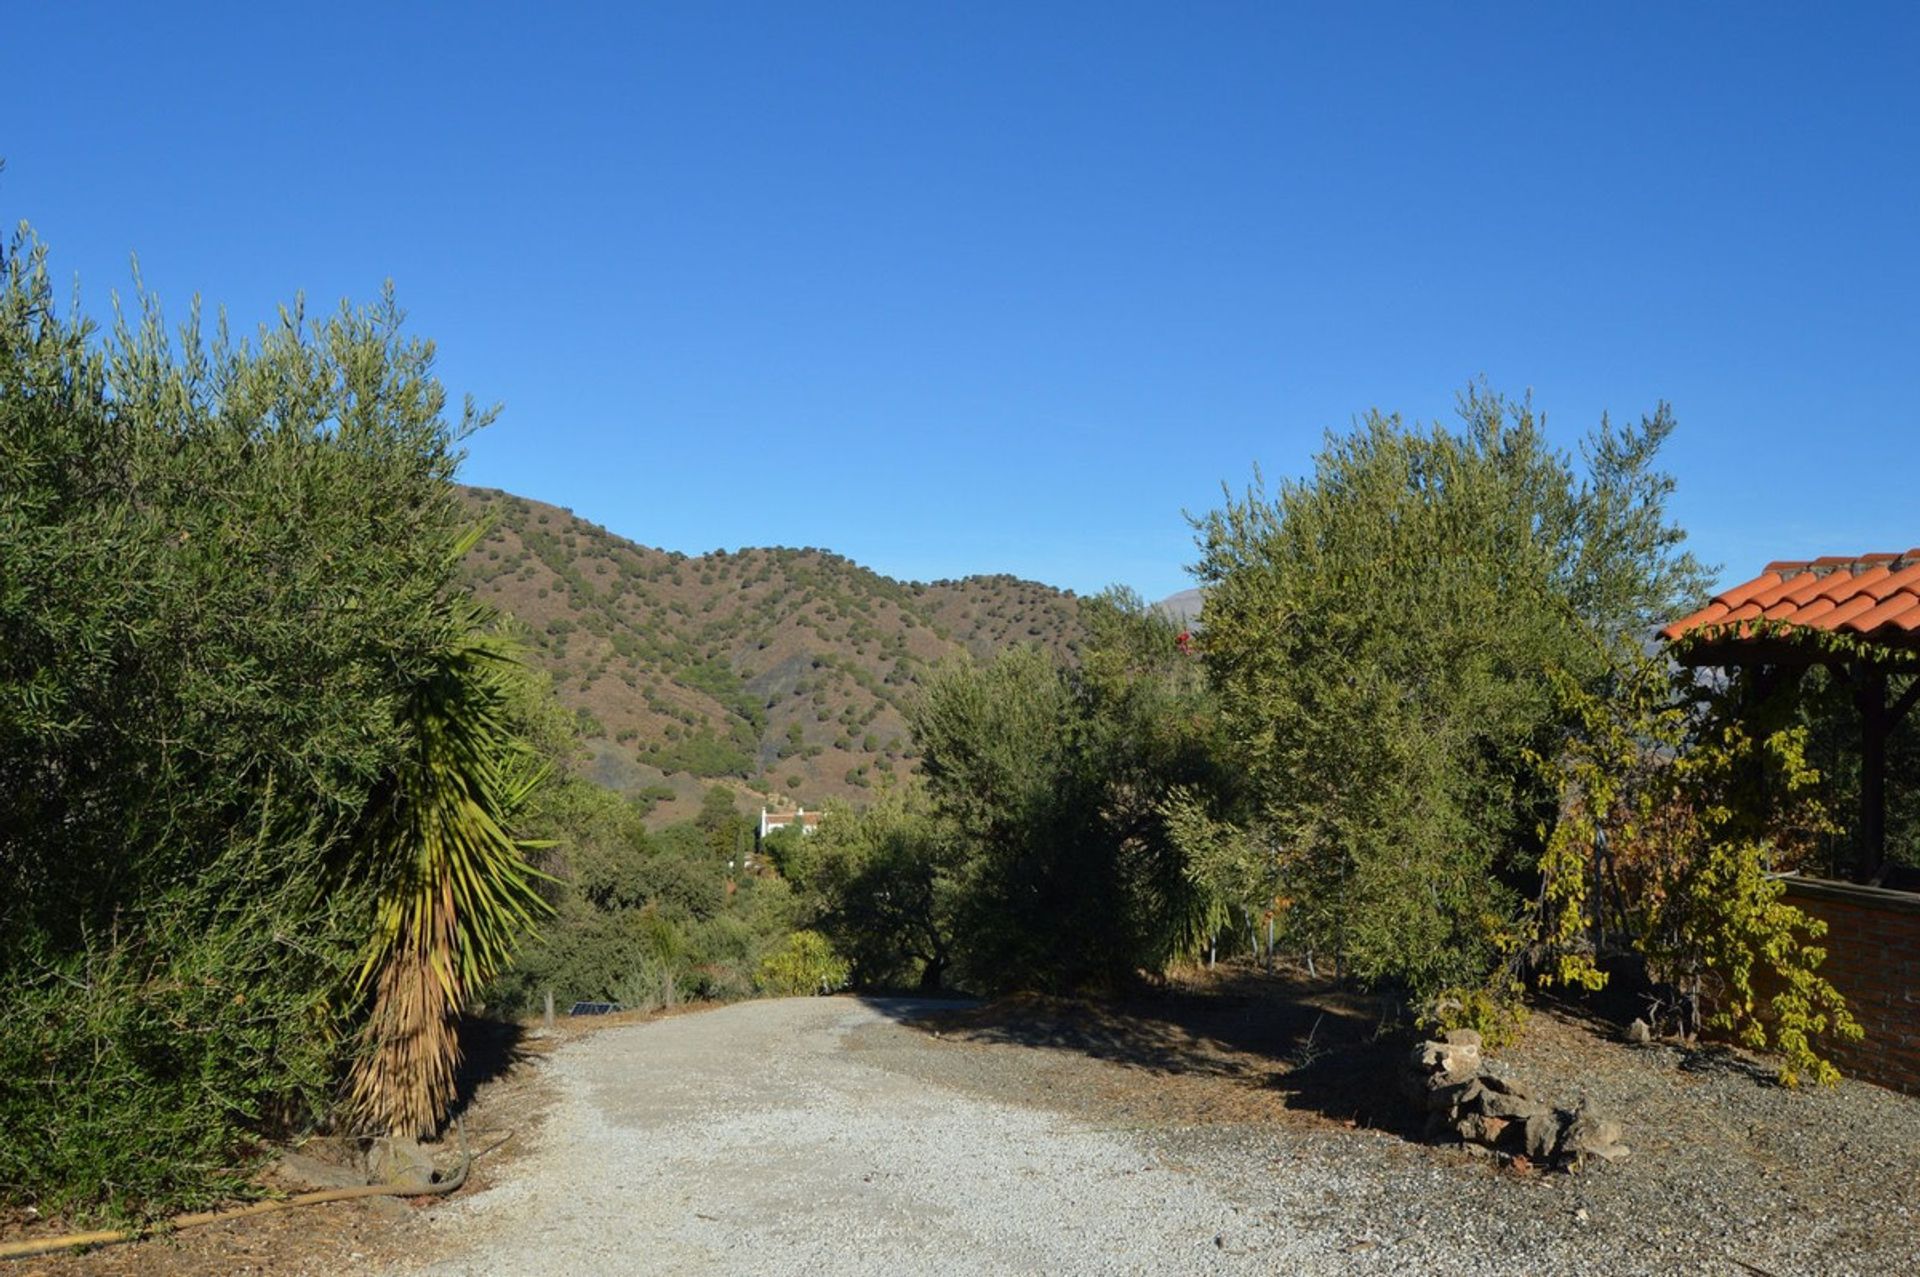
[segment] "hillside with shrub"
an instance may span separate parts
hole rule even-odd
[[[1069,656],[1082,642],[1081,602],[1071,593],[1001,574],[927,583],[898,582],[824,550],[774,548],[687,554],[640,546],[560,508],[495,490],[467,489],[464,498],[488,530],[465,563],[475,595],[518,620],[533,662],[550,674],[560,698],[578,717],[593,780],[654,804],[649,823],[691,818],[712,782],[816,805],[832,797],[863,801],[886,776],[909,768],[914,752],[905,714],[914,690],[942,659],[965,651],[983,659],[1016,644],[1036,644]]]

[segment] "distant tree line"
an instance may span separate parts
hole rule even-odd
[[[755,853],[754,823],[738,810],[734,793],[720,784],[710,787],[694,819],[648,830],[642,805],[565,773],[545,789],[526,817],[525,827],[554,841],[547,862],[553,915],[485,995],[492,1011],[512,1015],[532,1012],[552,993],[565,1005],[577,1000],[611,1001],[631,1010],[648,1010],[702,1000],[728,1000],[751,996],[770,985],[786,992],[789,982],[764,970],[785,951],[798,924],[798,904],[788,883],[775,875],[752,873],[748,860]]]

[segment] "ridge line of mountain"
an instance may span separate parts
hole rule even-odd
[[[640,545],[558,507],[497,489],[465,487],[461,497],[489,526],[464,565],[476,597],[514,618],[523,632],[531,662],[551,675],[560,700],[577,714],[588,745],[587,774],[650,807],[649,820],[685,819],[714,782],[733,786],[746,806],[778,798],[818,805],[830,798],[863,799],[887,775],[913,766],[905,710],[919,681],[940,660],[963,651],[982,658],[1015,643],[1037,643],[1071,655],[1081,642],[1080,601],[1072,592],[1000,573],[920,583],[896,580],[828,550],[766,547],[692,555]]]

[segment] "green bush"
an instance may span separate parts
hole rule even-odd
[[[156,904],[151,927],[117,943],[104,938],[80,951],[36,960],[13,955],[0,1048],[0,1183],[44,1212],[133,1214],[148,1209],[201,1207],[246,1191],[246,1160],[234,1155],[246,1133],[310,1127],[325,1117],[338,1082],[340,1057],[314,990],[343,986],[364,920],[358,908],[334,909],[257,881],[254,907],[221,909],[189,892]]]
[[[1202,941],[1208,901],[1162,811],[1168,795],[1184,786],[1222,788],[1214,716],[1198,671],[1177,649],[1172,624],[1126,591],[1116,591],[1088,605],[1096,642],[1077,669],[1038,648],[1013,648],[984,666],[961,660],[937,669],[910,718],[937,820],[963,890],[956,904],[954,971],[963,986],[974,988],[1112,986],[1192,951]]]
[[[1471,1029],[1479,1034],[1486,1049],[1496,1051],[1519,1040],[1531,1016],[1524,1000],[1524,984],[1502,974],[1484,986],[1444,988],[1430,997],[1416,1017],[1417,1028],[1438,1035],[1454,1029]]]
[[[763,959],[755,978],[756,988],[775,996],[800,996],[826,994],[845,987],[849,976],[848,965],[834,950],[827,938],[816,931],[802,930],[792,934],[781,948]]]

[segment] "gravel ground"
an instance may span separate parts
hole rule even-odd
[[[559,1096],[534,1148],[508,1183],[439,1212],[431,1230],[461,1253],[415,1271],[429,1273],[729,1272],[862,1274],[1194,1271],[1220,1261],[1214,1238],[1237,1217],[1233,1206],[1200,1180],[1172,1169],[1127,1138],[1031,1108],[955,1091],[871,1061],[876,1045],[860,1031],[881,1028],[895,1051],[938,1051],[938,1041],[890,1020],[923,1009],[911,1002],[798,999],[744,1004],[718,1012],[595,1034],[555,1053],[547,1062]]]
[[[541,1064],[553,1106],[530,1148],[488,1191],[435,1208],[403,1273],[1274,1273],[1911,1273],[1920,1267],[1920,1102],[1854,1083],[1820,1095],[1782,1092],[1737,1056],[1617,1047],[1571,1022],[1543,1016],[1506,1064],[1559,1096],[1585,1093],[1625,1119],[1634,1159],[1582,1175],[1514,1173],[1366,1125],[1367,1074],[1332,1051],[1305,1069],[1158,1019],[1046,1025],[1043,1008],[1013,1008],[1017,1029],[951,1016],[914,1025],[933,1008],[905,1000],[808,999],[759,1003],[591,1034],[559,1048]],[[1350,1085],[1315,1088],[1297,1079],[1332,1071]],[[1357,1079],[1364,1100],[1349,1117],[1339,1111]]]

